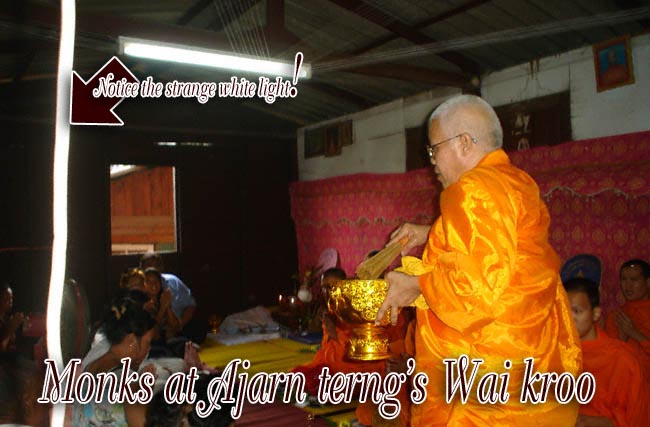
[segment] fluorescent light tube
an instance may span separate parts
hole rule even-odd
[[[195,47],[120,36],[118,40],[120,53],[141,58],[165,61],[247,72],[270,76],[280,76],[292,78],[294,74],[294,63],[290,62],[259,59],[251,57]],[[303,63],[300,68],[298,78],[309,78],[311,74],[311,65]]]

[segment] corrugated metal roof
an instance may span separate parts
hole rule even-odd
[[[424,54],[405,60],[393,60],[393,52],[418,45],[478,36],[508,29],[522,29],[541,24],[620,11],[627,5],[650,6],[650,0],[629,1],[602,0],[299,0],[84,0],[77,2],[81,26],[78,36],[75,69],[84,75],[91,74],[115,52],[117,35],[138,26],[186,43],[194,39],[208,45],[237,52],[292,59],[296,51],[303,51],[306,61],[315,65],[333,60],[356,60],[366,54],[383,54],[382,63],[314,74],[313,81],[301,81],[299,97],[269,105],[258,99],[233,102],[234,108],[240,108],[242,121],[231,123],[234,131],[250,127],[244,116],[252,110],[270,115],[280,130],[317,122],[444,85],[469,88],[471,77],[599,42],[623,34],[648,30],[648,19],[578,30],[567,28],[566,32],[514,41],[503,40],[478,47],[463,47],[436,54]],[[53,78],[56,67],[57,41],[57,11],[50,1],[24,1],[19,7],[0,7],[0,84]],[[167,64],[124,58],[128,65],[142,75],[152,75],[159,80],[226,81],[231,73],[201,68]],[[111,22],[110,26],[97,29],[83,23],[103,21]]]

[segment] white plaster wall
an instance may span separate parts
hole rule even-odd
[[[598,93],[596,87],[592,47],[588,46],[559,55],[545,58],[533,64],[528,63],[483,76],[481,91],[484,98],[494,107],[569,90],[571,95],[571,114],[573,139],[584,139],[626,133],[650,130],[650,35],[646,34],[632,38],[632,51],[635,79],[635,84],[621,87]],[[348,119],[353,119],[354,144],[342,148],[341,156],[304,159],[304,128],[297,131],[299,180],[312,180],[363,172],[376,173],[405,172],[405,129],[421,125],[435,106],[459,91],[453,88],[439,88],[418,95],[378,106],[368,110],[313,125],[309,128]]]
[[[612,89],[598,93],[596,89],[595,70],[592,47],[588,46],[559,55],[542,59],[538,64],[532,64],[534,73],[531,73],[531,64],[523,64],[482,77],[482,95],[493,107],[560,92],[570,90],[573,139],[586,139],[618,134],[650,130],[650,35],[646,34],[632,38],[632,60],[634,68],[635,80],[634,84]]]
[[[299,176],[299,180],[312,180],[357,173],[397,173],[405,171],[406,161],[405,129],[421,125],[436,105],[459,91],[454,88],[446,88],[435,92],[431,91],[382,105],[357,113],[341,117],[298,130],[297,136]],[[353,119],[354,143],[350,146],[343,146],[341,156],[329,157],[320,156],[308,159],[304,159],[304,131],[308,129],[348,119]]]

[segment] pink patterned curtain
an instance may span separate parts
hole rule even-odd
[[[621,303],[618,285],[618,266],[629,258],[650,259],[650,132],[645,132],[563,143],[558,145],[511,153],[511,161],[534,176],[551,213],[551,242],[563,260],[579,253],[590,253],[598,256],[603,264],[602,301],[605,311]],[[315,181],[297,182],[290,185],[292,213],[296,226],[300,272],[316,263],[321,252],[328,247],[336,248],[340,255],[342,269],[352,275],[356,266],[370,250],[382,248],[387,240],[389,233],[404,221],[431,223],[438,214],[437,197],[439,190],[428,168],[401,174],[359,174]]]

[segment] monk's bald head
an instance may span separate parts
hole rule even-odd
[[[484,150],[488,152],[502,147],[503,139],[503,133],[501,125],[495,112],[491,106],[480,97],[472,95],[460,95],[451,98],[440,104],[432,114],[429,120],[429,128],[432,121],[438,121],[439,125],[450,135],[468,133],[477,140],[477,144]]]

